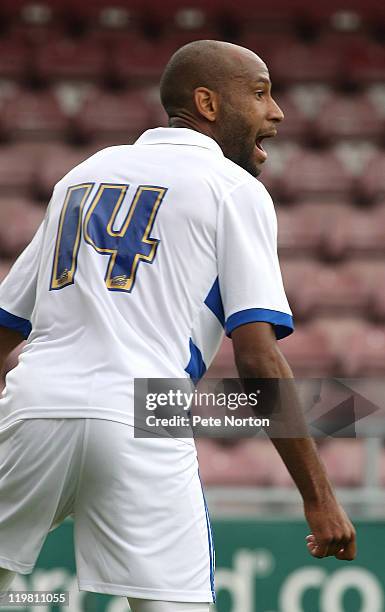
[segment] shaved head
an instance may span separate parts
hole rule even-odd
[[[231,43],[212,40],[198,40],[181,47],[171,58],[165,69],[161,80],[160,89],[161,101],[169,117],[171,117],[184,109],[194,110],[193,97],[194,90],[199,87],[205,87],[219,93],[225,93],[229,86],[234,87],[241,81],[248,78],[248,72],[252,63],[259,62],[261,66],[266,67],[260,58],[250,50]]]
[[[172,56],[163,73],[160,85],[161,101],[168,115],[170,127],[185,127],[199,131],[213,138],[222,149],[224,155],[255,176],[259,175],[261,165],[268,156],[260,144],[263,138],[276,135],[275,125],[284,118],[282,112],[271,97],[271,86],[269,74],[266,64],[252,51],[243,47],[226,42],[211,40],[198,40],[183,46]]]

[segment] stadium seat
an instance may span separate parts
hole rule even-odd
[[[150,119],[148,127],[168,127],[168,117],[162,105],[158,96],[155,97],[151,95],[149,97],[148,104]]]
[[[37,76],[42,82],[51,81],[56,81],[62,79],[78,79],[99,80],[106,75],[106,54],[104,49],[98,40],[89,37],[84,39],[57,38],[47,41],[40,45],[37,49],[34,65]]]
[[[29,200],[8,197],[0,200],[0,254],[4,257],[16,257],[25,247],[29,243],[43,219],[45,213],[44,208],[32,205]]]
[[[280,348],[287,359],[296,377],[313,377],[317,378],[337,375],[338,371],[338,364],[337,355],[332,346],[327,332],[312,325],[297,325],[294,333],[280,342]]]
[[[245,31],[242,32],[239,38],[239,44],[251,50],[261,57],[264,61],[270,65],[270,59],[271,51],[277,42],[277,40],[285,42],[289,47],[295,40],[294,34],[286,34],[272,35],[271,32],[265,31],[258,31],[254,25],[249,27],[249,23],[245,23]],[[273,88],[276,84],[275,75],[271,74],[273,84]]]
[[[338,157],[331,150],[321,151],[308,150],[304,149],[291,157],[286,165],[284,173],[280,181],[280,190],[287,199],[294,200],[316,199],[334,201],[338,198],[345,199],[352,195],[353,185],[353,178]]]
[[[340,80],[342,66],[340,57],[332,52],[328,46],[316,42],[309,44],[294,42],[289,45],[277,41],[276,45],[270,51],[269,57],[267,59],[269,67],[274,83],[289,85],[293,85],[293,83],[312,82],[327,82],[331,84],[336,83]]]
[[[378,82],[379,83],[383,83],[385,78],[385,54],[384,45],[373,43],[367,41],[360,48],[351,53],[347,60],[347,70],[352,80],[359,85]]]
[[[373,264],[371,266],[371,272],[374,278],[372,282],[371,300],[370,305],[370,310],[368,314],[378,321],[385,321],[385,276],[383,264],[383,254],[376,262],[377,276]],[[368,267],[371,264],[367,263]]]
[[[6,38],[0,39],[0,78],[19,80],[25,77],[27,68],[28,60],[27,50],[22,40],[15,37],[10,37]]]
[[[361,176],[358,183],[358,188],[362,196],[365,200],[374,202],[378,201],[385,196],[385,153],[381,151],[378,155],[371,159],[362,170]]]
[[[204,439],[197,439],[196,442],[202,480],[205,485],[248,486],[276,484],[277,477],[281,480],[279,484],[286,485],[291,483],[290,476],[269,440],[249,438],[251,439],[230,439],[226,440]]]
[[[0,195],[4,196],[8,194],[17,195],[27,194],[33,189],[36,164],[36,159],[31,156],[27,148],[22,145],[9,145],[0,147]]]
[[[326,246],[325,250],[330,257],[337,258],[348,258],[354,256],[379,256],[385,254],[385,207],[380,205],[376,207],[362,210],[351,207],[346,207],[344,211],[341,210],[337,220],[334,216],[334,220],[329,225],[327,235],[325,236]]]
[[[46,150],[39,160],[36,176],[35,190],[37,195],[43,199],[48,199],[51,195],[54,185],[70,170],[92,154],[91,149],[77,148],[71,148],[67,146],[56,144]]]
[[[281,197],[280,182],[280,175],[272,171],[272,166],[267,163],[262,167],[261,173],[258,177],[258,180],[265,186],[274,201],[278,201]],[[268,144],[265,149],[268,151]]]
[[[315,267],[312,279],[297,285],[293,306],[296,312],[305,318],[324,313],[337,313],[341,314],[366,313],[368,308],[373,279],[368,276],[366,268],[362,269],[354,263],[341,263],[337,266],[323,265]]]
[[[202,481],[205,485],[226,485],[230,483],[234,484],[238,484],[243,465],[240,470],[238,465],[234,464],[230,442],[236,443],[234,441],[230,441],[228,446],[222,445],[217,441],[212,439],[197,439],[196,442],[198,457],[200,464],[200,473]]]
[[[3,134],[8,138],[23,140],[50,140],[59,138],[64,139],[68,136],[68,130],[69,128],[68,119],[63,113],[59,103],[55,95],[50,91],[35,91],[21,90],[14,93],[14,95],[8,98],[3,107],[0,120],[0,128]]]
[[[207,378],[237,378],[238,376],[234,360],[233,349],[231,340],[229,338],[225,337],[219,351],[209,369],[207,373]]]
[[[280,143],[283,138],[288,139],[295,139],[304,142],[309,135],[309,129],[310,125],[307,117],[303,113],[290,94],[279,94],[275,97],[273,91],[273,96],[284,113],[285,119],[277,126]]]
[[[119,81],[126,83],[139,84],[151,82],[157,85],[165,66],[172,54],[179,47],[179,39],[167,39],[163,42],[151,42],[143,38],[135,37],[129,37],[119,40],[112,50],[110,61],[110,70],[113,77]]]
[[[342,365],[341,360],[349,345],[349,339],[358,331],[367,332],[368,324],[365,317],[348,313],[342,317],[332,312],[331,313],[319,315],[312,320],[311,327],[318,330],[327,337],[327,341],[332,351],[335,355],[337,360],[337,371],[342,372]]]
[[[267,485],[278,487],[294,487],[294,483],[284,463],[270,440],[268,440],[265,447],[261,447],[259,454],[265,461],[267,465]]]
[[[362,94],[354,95],[350,95],[330,97],[321,107],[317,118],[313,124],[313,128],[318,137],[328,143],[332,143],[337,139],[360,139],[364,138],[371,139],[374,143],[376,140],[381,141],[383,136],[384,120],[378,112],[375,106],[366,94]]]
[[[294,257],[296,258],[281,258],[281,270],[286,293],[291,304],[296,305],[297,296],[300,291],[302,286],[312,282],[313,277],[316,275],[321,265],[317,258],[312,258],[308,257],[304,258],[300,257],[301,258]],[[296,317],[301,316],[301,312],[296,312]]]
[[[90,92],[75,118],[75,125],[78,133],[84,141],[93,140],[115,140],[115,144],[132,142],[146,129],[151,125],[151,117],[147,96],[138,92],[109,93],[101,91]]]
[[[328,474],[334,486],[351,487],[355,487],[363,484],[365,460],[365,448],[362,440],[352,439],[335,439],[324,441],[320,446],[320,454],[322,459],[325,464]]]
[[[152,2],[151,0],[145,0],[141,5],[142,13],[146,16],[151,18],[155,24],[166,31],[178,24],[188,23],[189,17],[181,18],[179,13],[190,11],[195,13],[195,23],[201,27],[216,21],[220,14],[224,3],[219,0],[197,0],[193,2],[189,0],[166,0],[161,4]],[[194,23],[194,16],[190,16],[190,23]]]
[[[143,11],[143,3],[139,0],[117,0],[113,2],[106,0],[95,0],[82,2],[81,4],[76,0],[67,0],[62,4],[65,9],[68,22],[84,28],[84,29],[94,31],[100,28],[117,32],[121,30],[126,30],[131,26],[137,24]]]
[[[376,288],[374,288],[371,303],[370,313],[374,319],[381,322],[385,322],[385,288],[382,282],[379,282]]]
[[[353,377],[376,376],[383,377],[385,373],[385,329],[383,326],[371,325],[367,325],[366,329],[361,327],[353,331],[347,341],[348,350],[345,349],[341,356],[344,377]]]
[[[355,209],[347,203],[330,203],[304,202],[291,207],[281,207],[277,208],[278,224],[278,240],[279,252],[284,256],[290,256],[309,255],[322,257],[326,255],[333,256],[343,250],[339,240],[333,251],[332,247],[339,237],[339,233],[334,242],[330,245],[330,234],[335,229],[336,234],[344,229],[347,220]]]

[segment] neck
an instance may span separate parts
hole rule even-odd
[[[177,116],[171,116],[169,119],[169,127],[176,128],[185,128],[192,129],[203,134],[212,138],[217,142],[218,142],[214,134],[214,132],[210,124],[207,124],[192,116],[188,114],[182,114]]]

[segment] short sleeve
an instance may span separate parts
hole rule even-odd
[[[218,272],[220,292],[223,304],[226,334],[230,337],[233,330],[243,324],[254,322],[268,322],[274,326],[277,339],[284,338],[294,330],[292,314],[285,294],[277,252],[277,221],[273,203],[270,196],[264,186],[256,180],[251,179],[232,191],[221,204],[218,212],[217,241]]]
[[[15,262],[9,273],[0,285],[0,325],[19,331],[26,339],[31,331],[31,316],[35,305],[37,281],[43,236],[44,221],[39,228],[31,242]]]

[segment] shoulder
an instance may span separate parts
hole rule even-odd
[[[233,183],[224,196],[224,206],[236,206],[236,207],[253,209],[269,216],[276,217],[274,204],[269,192],[260,180],[254,177],[244,170],[229,160],[225,160],[228,162],[228,169],[232,171]]]
[[[68,180],[75,179],[78,175],[82,175],[86,171],[96,169],[101,165],[104,168],[108,167],[109,163],[114,165],[117,159],[122,159],[127,153],[127,151],[132,145],[120,145],[118,146],[111,146],[97,151],[71,169],[58,182],[55,187],[57,188],[67,184]]]
[[[254,203],[258,202],[270,209],[274,209],[273,203],[270,195],[263,183],[239,166],[227,158],[222,156],[212,156],[209,163],[204,166],[202,165],[195,167],[196,175],[198,175],[210,184],[220,203],[246,201],[250,203]]]
[[[223,164],[226,174],[230,178],[228,196],[235,195],[239,196],[243,194],[247,197],[252,197],[262,199],[272,203],[271,197],[268,191],[261,181],[239,166],[227,158],[224,158],[224,163]]]

